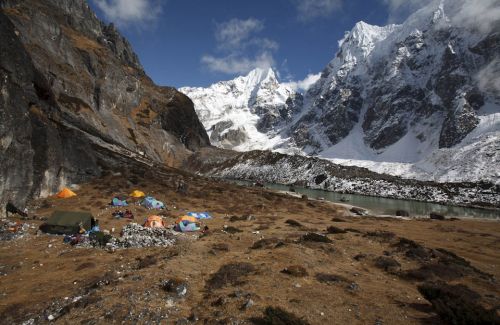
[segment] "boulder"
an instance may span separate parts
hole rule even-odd
[[[433,212],[431,212],[429,217],[431,218],[429,219],[438,220],[445,220],[445,216],[444,216],[441,214]]]
[[[396,212],[396,216],[409,217],[409,215],[410,215],[408,211],[404,210],[397,210]]]

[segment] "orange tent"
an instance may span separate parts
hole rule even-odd
[[[180,217],[179,217],[176,222],[176,223],[180,223],[180,222],[185,220],[193,223],[197,222],[197,219],[194,217],[189,216],[185,215]]]
[[[58,198],[67,198],[71,197],[76,196],[76,193],[67,188],[65,188],[59,192],[56,196]]]
[[[149,216],[144,224],[144,227],[155,228],[164,228],[165,226],[165,224],[163,220],[160,216],[152,215],[154,216]]]

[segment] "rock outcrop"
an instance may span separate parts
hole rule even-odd
[[[103,169],[116,168],[131,161],[168,166],[176,165],[191,151],[210,144],[208,137],[194,110],[191,100],[173,88],[157,86],[149,79],[127,40],[120,35],[112,24],[108,26],[99,21],[84,0],[15,0],[6,0],[1,2],[0,23],[0,204],[10,201],[22,206],[28,198],[50,195],[62,186],[83,181],[101,174]]]

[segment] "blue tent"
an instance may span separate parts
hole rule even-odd
[[[112,199],[111,205],[114,206],[128,206],[128,204],[125,199],[122,199],[118,197],[116,197]]]
[[[149,209],[164,209],[165,207],[164,203],[155,199],[155,198],[149,196],[145,198],[144,199],[141,203],[141,205]]]
[[[197,219],[212,219],[212,216],[207,212],[203,212],[199,213],[195,212],[188,212],[187,215],[193,217]]]

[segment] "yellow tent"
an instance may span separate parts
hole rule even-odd
[[[134,190],[129,196],[136,198],[144,197],[145,195],[145,193],[141,191],[137,190]]]
[[[71,197],[76,196],[76,193],[67,188],[65,188],[59,192],[56,196],[58,197],[56,198],[67,198]]]

